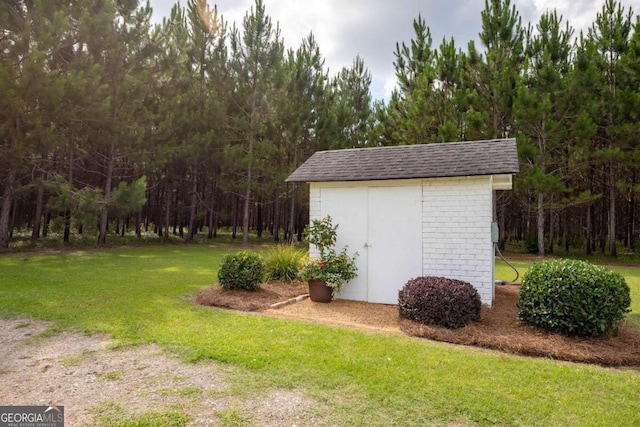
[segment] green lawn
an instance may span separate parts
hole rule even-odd
[[[213,360],[234,366],[236,388],[247,393],[262,393],[272,387],[299,389],[329,408],[318,420],[320,425],[538,425],[543,426],[608,425],[625,426],[640,425],[640,371],[613,369],[520,357],[447,345],[403,336],[376,334],[270,318],[254,314],[239,314],[195,306],[186,298],[217,280],[215,273],[222,255],[237,248],[224,245],[217,247],[179,245],[49,253],[21,253],[0,255],[0,314],[7,316],[29,315],[54,322],[57,328],[75,328],[87,332],[105,332],[124,342],[139,343],[154,342],[180,354],[188,360]],[[640,268],[616,267],[626,278],[632,289],[635,315],[640,314]],[[497,278],[511,280],[513,273],[498,265]],[[519,261],[516,266],[523,271],[528,264]]]

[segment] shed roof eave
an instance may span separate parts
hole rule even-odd
[[[504,189],[512,189],[512,179],[513,173],[509,172],[508,173],[474,174],[455,175],[455,174],[435,176],[414,176],[392,177],[366,177],[361,179],[339,178],[327,178],[319,177],[316,179],[299,179],[293,176],[291,176],[284,181],[288,183],[291,182],[315,183],[330,182],[351,182],[374,181],[402,181],[419,179],[423,180],[449,178],[479,177],[483,176],[488,177],[494,177],[494,186],[510,186]],[[502,189],[504,188],[493,188],[496,189]]]
[[[512,190],[513,186],[513,174],[499,174],[492,176],[492,190]]]

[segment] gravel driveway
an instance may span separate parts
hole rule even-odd
[[[48,323],[30,319],[0,319],[0,405],[54,405],[65,406],[65,427],[108,425],[134,419],[142,414],[178,412],[189,417],[189,426],[214,426],[229,425],[229,419],[255,426],[303,426],[316,424],[321,420],[314,419],[312,412],[318,405],[299,391],[271,389],[259,396],[235,396],[230,389],[229,379],[234,375],[234,368],[211,362],[190,364],[182,362],[155,345],[123,346],[102,335],[88,336],[73,332],[50,333]]]

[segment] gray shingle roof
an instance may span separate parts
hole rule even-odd
[[[348,149],[316,152],[286,179],[286,182],[307,182],[352,181],[448,177],[504,174],[513,174],[519,171],[516,143],[515,139],[499,139],[493,140],[428,144],[400,146]]]

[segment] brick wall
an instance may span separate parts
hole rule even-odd
[[[477,177],[448,178],[428,179],[423,181],[423,274],[457,279],[469,282],[478,290],[483,303],[491,305],[493,297],[493,273],[494,259],[491,238],[492,206],[492,193],[490,176]]]

